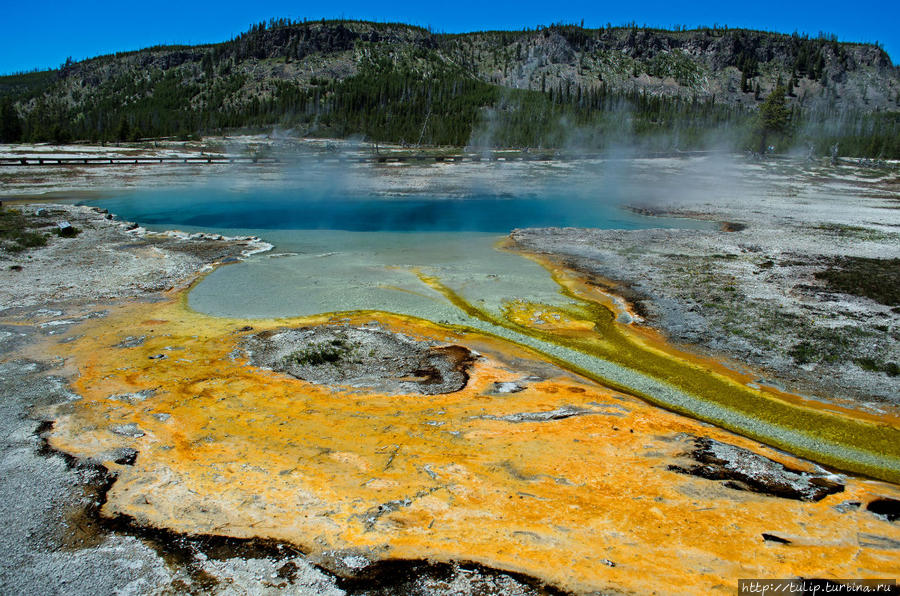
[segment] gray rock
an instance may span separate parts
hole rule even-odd
[[[859,547],[864,547],[889,550],[896,550],[900,549],[900,541],[892,538],[868,533],[858,533],[857,535]]]
[[[127,336],[120,342],[113,347],[119,348],[129,348],[141,346],[146,341],[146,336],[142,335],[140,336]]]
[[[833,508],[840,513],[846,513],[858,510],[861,506],[861,502],[857,501],[845,501],[837,505],[833,506]]]
[[[685,455],[693,461],[689,466],[671,465],[669,469],[676,472],[697,476],[713,480],[725,480],[725,486],[733,489],[749,491],[778,497],[809,501],[818,501],[831,494],[843,491],[845,486],[835,477],[831,475],[810,473],[792,469],[746,449],[702,437],[694,440],[694,449]]]
[[[525,385],[518,382],[494,382],[488,393],[493,394],[509,394],[523,391],[526,387]]]
[[[594,410],[566,405],[550,411],[518,413],[501,416],[486,415],[477,417],[480,419],[498,420],[515,423],[532,422],[544,422],[564,419],[576,416],[603,413]]]
[[[109,430],[113,433],[128,437],[137,438],[141,437],[145,435],[144,431],[134,423],[128,423],[130,424],[114,425],[109,427]]]
[[[468,371],[477,354],[461,346],[428,341],[420,341],[380,329],[345,325],[300,328],[283,328],[259,333],[249,337],[241,344],[253,365],[274,369],[315,384],[363,387],[394,394],[415,393],[430,395],[455,392],[463,388],[468,381]]]

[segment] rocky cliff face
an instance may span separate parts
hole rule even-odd
[[[66,82],[62,87],[93,88],[122,75],[147,76],[152,72],[177,70],[185,80],[202,83],[233,73],[248,74],[244,96],[263,96],[273,80],[287,81],[306,87],[316,78],[347,78],[357,72],[360,61],[374,56],[397,62],[409,61],[411,56],[424,53],[426,60],[460,67],[470,75],[501,86],[539,90],[605,85],[611,88],[710,99],[716,102],[753,106],[772,89],[779,79],[793,90],[787,101],[806,108],[830,106],[838,109],[893,110],[900,108],[900,69],[893,66],[886,52],[875,46],[755,31],[713,29],[670,31],[634,28],[584,29],[572,26],[559,26],[519,32],[485,32],[457,35],[437,35],[416,27],[358,22],[319,22],[255,29],[223,44],[191,47],[162,47],[101,57],[61,67],[57,76]]]
[[[719,30],[665,31],[629,28],[586,30],[573,27],[557,27],[517,34],[491,33],[461,36],[445,44],[451,54],[470,47],[476,58],[469,66],[484,79],[511,87],[538,89],[568,84],[587,86],[605,83],[616,88],[643,90],[648,93],[710,98],[718,102],[752,106],[773,89],[779,78],[786,85],[794,83],[789,102],[805,107],[829,106],[870,110],[896,110],[900,105],[900,75],[884,51],[873,45],[845,44],[827,39],[813,39],[747,30]]]

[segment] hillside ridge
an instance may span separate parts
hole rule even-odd
[[[473,132],[498,112],[535,108],[539,113],[578,121],[586,112],[609,113],[626,106],[631,114],[656,110],[644,120],[671,133],[672,123],[699,112],[683,104],[704,105],[702,117],[714,126],[726,122],[740,127],[775,89],[783,90],[785,104],[799,125],[801,113],[809,122],[839,116],[844,126],[860,130],[859,119],[900,112],[900,71],[878,45],[840,42],[835,37],[790,35],[742,29],[710,28],[683,30],[650,29],[633,26],[586,29],[573,25],[555,25],[519,31],[490,31],[452,34],[434,33],[417,26],[356,21],[293,22],[281,19],[259,24],[229,41],[193,46],[159,46],[66,63],[56,70],[0,77],[0,101],[6,103],[4,121],[17,116],[21,137],[37,141],[56,137],[110,139],[126,135],[156,136],[274,125],[296,128],[303,134],[361,135],[377,140],[455,144],[470,142]],[[416,105],[408,131],[380,122],[377,112],[411,99]],[[518,144],[554,145],[555,140],[543,130],[523,135]],[[416,134],[426,115],[435,129]],[[368,105],[367,92],[377,98],[379,106]]]

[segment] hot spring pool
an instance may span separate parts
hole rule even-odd
[[[272,251],[254,256],[247,261],[216,269],[191,291],[188,304],[194,309],[211,315],[247,318],[299,316],[338,311],[381,310],[459,324],[468,317],[419,280],[417,273],[435,276],[468,299],[496,311],[504,301],[515,299],[552,304],[565,300],[545,269],[524,257],[497,249],[496,244],[514,228],[567,226],[630,229],[657,227],[702,227],[704,223],[683,219],[649,217],[628,211],[607,200],[585,196],[505,196],[481,194],[466,197],[433,195],[378,196],[295,188],[228,189],[204,187],[145,190],[89,202],[149,228],[213,232],[229,235],[258,235],[275,247]]]

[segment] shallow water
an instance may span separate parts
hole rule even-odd
[[[362,310],[381,310],[459,324],[468,323],[468,318],[441,295],[420,281],[415,272],[437,276],[471,299],[497,311],[504,300],[518,298],[554,303],[560,299],[559,288],[542,267],[520,256],[494,249],[498,236],[481,233],[424,233],[317,231],[264,231],[263,236],[277,247],[275,251],[258,255],[246,262],[218,269],[200,283],[189,295],[191,308],[210,314],[238,317],[278,317],[311,315],[326,312]]]
[[[566,196],[503,195],[479,193],[463,197],[436,193],[411,196],[385,196],[316,187],[238,189],[212,186],[147,190],[90,202],[150,228],[212,231],[230,235],[255,234],[276,246],[274,250],[214,271],[190,293],[190,307],[211,315],[251,318],[299,316],[341,311],[381,310],[459,324],[468,322],[467,316],[417,278],[418,271],[438,278],[471,301],[496,313],[504,301],[515,299],[546,303],[566,301],[544,268],[523,257],[496,249],[495,244],[514,228],[568,226],[633,229],[655,227],[698,227],[704,224],[683,219],[646,217],[621,208],[601,193]]]

